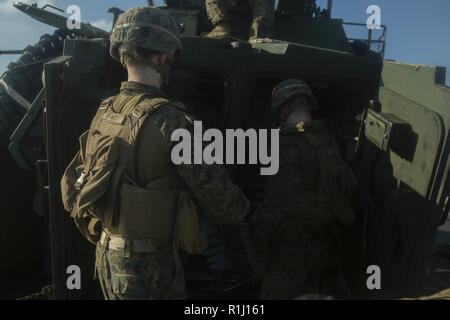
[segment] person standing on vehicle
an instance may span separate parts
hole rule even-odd
[[[249,9],[252,15],[253,19],[250,32],[250,39],[259,38],[269,38],[272,36],[274,15],[274,4],[272,0],[206,0],[206,8],[209,18],[215,28],[206,36],[213,38],[225,38],[231,36],[231,21],[232,17],[230,10],[240,5],[244,5],[246,9]]]

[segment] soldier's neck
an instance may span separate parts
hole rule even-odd
[[[300,122],[302,122],[306,123],[312,121],[312,117],[311,113],[308,109],[307,106],[304,106],[300,105],[293,110],[286,120],[287,125],[288,124],[296,124]]]
[[[128,77],[128,81],[136,82],[160,88],[161,80],[160,74],[158,73],[152,68],[148,66],[137,66],[127,65]]]

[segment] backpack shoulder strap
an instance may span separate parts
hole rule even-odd
[[[160,107],[168,104],[173,105],[169,99],[160,96],[156,97],[153,95],[147,94],[143,94],[139,99],[137,104],[131,113],[130,117],[131,123],[131,130],[128,137],[128,143],[130,144],[131,148],[129,156],[129,168],[133,176],[133,177],[128,176],[129,180],[139,183],[138,179],[137,166],[137,151],[136,147],[138,143],[138,139],[140,138],[141,130],[149,115],[156,111]]]
[[[133,144],[137,138],[141,127],[144,123],[147,117],[156,110],[163,105],[172,104],[172,103],[169,99],[165,97],[157,96],[150,94],[141,94],[137,100],[136,105],[131,113],[130,117],[132,130],[131,130],[129,138],[129,142]]]
[[[138,102],[136,106],[133,110],[132,114],[135,118],[139,119],[148,115],[162,105],[171,102],[170,100],[164,97],[155,97],[149,94],[142,94],[138,100]]]
[[[101,102],[99,108],[98,108],[96,113],[91,122],[90,128],[98,124],[101,119],[102,116],[106,111],[111,110],[112,110],[112,106],[116,96],[112,96],[106,99]]]
[[[116,96],[112,96],[102,101],[100,105],[99,110],[103,110],[108,108],[112,106],[113,103]]]

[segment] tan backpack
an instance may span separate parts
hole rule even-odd
[[[61,180],[61,192],[63,204],[66,210],[70,212],[81,232],[92,242],[97,242],[99,235],[98,222],[108,225],[117,225],[118,214],[117,200],[119,188],[124,176],[124,172],[128,161],[132,153],[137,134],[131,134],[138,132],[146,117],[160,106],[169,101],[163,98],[146,99],[146,103],[141,103],[148,95],[144,94],[133,97],[129,102],[137,106],[130,115],[116,113],[112,108],[114,97],[108,98],[102,103],[89,128],[79,139],[80,145],[80,150],[68,166]]]
[[[112,108],[114,97],[105,100],[101,105],[89,128],[80,138],[80,150],[68,166],[61,180],[61,191],[64,207],[71,215],[82,234],[91,242],[95,244],[99,239],[102,227],[113,230],[124,237],[138,239],[150,239],[156,247],[173,243],[188,253],[195,254],[202,252],[207,246],[206,238],[200,228],[198,210],[192,196],[176,173],[163,177],[151,182],[146,187],[139,187],[126,173],[127,163],[134,163],[135,152],[134,148],[140,129],[146,118],[159,107],[167,103],[168,99],[160,98],[144,99],[149,95],[143,94],[131,98],[126,104],[137,105],[130,114],[117,113]],[[177,103],[177,108],[182,107]]]

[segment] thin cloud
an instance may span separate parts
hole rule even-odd
[[[95,20],[97,21],[90,22],[90,24],[96,27],[104,30],[110,32],[112,28],[112,21],[108,21],[104,19],[99,19],[101,20]]]
[[[13,4],[14,0],[0,0],[0,13],[9,13],[17,11],[13,6]]]

